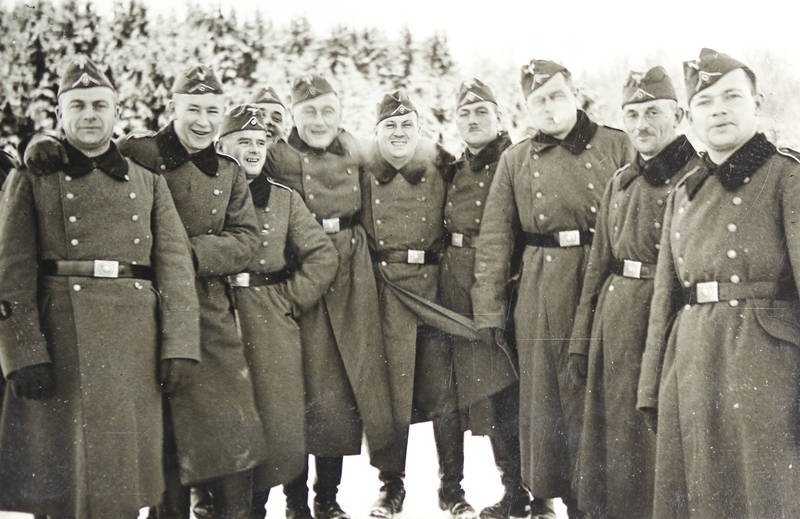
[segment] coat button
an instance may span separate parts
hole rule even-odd
[[[133,244],[137,245],[140,244],[141,240],[140,238],[136,238],[133,240]]]
[[[452,207],[453,206],[453,202],[452,201],[448,201],[447,205]]]
[[[680,255],[677,259],[677,263],[680,265],[683,265],[685,262],[684,258],[681,256]]]
[[[212,215],[216,215],[218,211],[216,208],[212,208],[211,213]]]
[[[736,299],[732,299],[729,301],[729,305],[732,307],[736,307],[739,305],[739,301]]]
[[[378,180],[377,180],[376,179],[374,183],[376,186],[381,184],[380,183]]]
[[[489,166],[488,164],[484,166],[484,170],[489,170]]]
[[[381,265],[385,267],[387,266],[387,262],[385,261],[381,261]]]
[[[546,215],[544,214],[539,214],[538,217],[539,220],[544,220],[546,219]]]
[[[739,276],[735,274],[733,274],[730,278],[731,283],[737,284],[741,281]]]
[[[311,176],[312,175],[308,174],[305,176],[306,180],[311,180]]]
[[[346,171],[347,174],[350,175],[352,174],[352,170],[351,168],[347,168]]]
[[[421,179],[421,182],[425,183],[426,182],[426,178],[424,175]]]
[[[684,310],[689,310],[691,309],[691,305],[689,304],[687,304],[683,306]]]
[[[597,208],[594,206],[590,206],[590,208],[589,208],[591,213],[595,213],[597,212]]]
[[[545,261],[547,262],[551,262],[552,260],[552,256],[548,254],[548,255],[545,256]]]
[[[268,223],[264,223],[263,226],[264,229],[268,229],[270,228],[270,224]]]
[[[213,229],[209,228],[207,231],[207,234],[213,234]]]
[[[680,239],[681,235],[680,232],[676,231],[674,234],[675,239]]]
[[[265,265],[266,263],[266,259],[263,259],[263,258],[259,260],[259,264],[261,265]]]
[[[533,154],[533,159],[535,160],[537,160],[541,157],[537,154]]]
[[[534,178],[539,178],[541,175],[542,174],[538,171],[535,171],[533,174]]]
[[[484,187],[485,185],[486,184],[482,181],[478,183],[479,187]]]
[[[656,203],[659,206],[663,206],[664,202],[664,200],[662,199],[658,199],[657,198]]]
[[[313,193],[311,193],[307,195],[309,199],[310,200],[314,200],[315,196]]]
[[[139,220],[139,215],[137,214],[135,214],[131,216],[131,220],[135,222]]]
[[[735,205],[741,205],[742,201],[743,200],[739,197],[737,196],[732,199],[732,203]]]
[[[661,223],[657,221],[655,222],[654,223],[654,228],[656,229],[660,229],[661,227]]]
[[[268,241],[262,241],[262,247],[267,247],[268,245]]]
[[[656,243],[654,247],[655,247],[656,250],[660,250],[660,244]]]
[[[615,288],[613,284],[611,285],[609,285],[608,290],[609,292],[613,292]]]
[[[420,201],[424,202],[425,200],[426,202],[426,197],[424,196],[423,195],[420,199]]]
[[[354,193],[355,192],[358,192],[358,188],[359,189],[357,185],[354,185],[352,189]]]
[[[590,162],[586,162],[588,163],[585,163],[585,167],[586,169],[590,169],[592,168],[592,164]]]
[[[422,216],[421,219],[422,222],[426,222],[427,220],[428,219],[424,216]]]
[[[77,221],[77,217],[73,215],[72,215],[68,217],[68,221],[71,223],[76,223]]]
[[[135,281],[134,284],[135,289],[140,290],[144,289],[143,288],[143,284],[141,282],[137,281]]]
[[[73,284],[72,289],[77,292],[81,290],[82,288],[80,284]]]
[[[683,282],[683,284],[685,288],[687,288],[691,287],[691,282],[687,280]]]
[[[73,193],[69,192],[67,193],[66,193],[65,197],[70,200],[74,199],[75,195]]]
[[[124,180],[129,181],[130,181],[130,176],[127,174],[126,174],[123,176]]]
[[[309,161],[308,157],[304,157],[303,159],[304,163],[308,164],[309,162]]]
[[[589,143],[587,145],[586,143],[585,149],[588,150],[592,149],[592,145],[593,144]]]
[[[72,177],[69,175],[65,175],[64,179],[67,183],[68,182],[72,181]]]
[[[594,184],[592,183],[588,183],[587,188],[590,190],[594,190]]]
[[[726,252],[727,257],[731,259],[735,259],[737,256],[736,250],[730,249]]]
[[[481,221],[480,218],[475,218],[474,221],[476,224],[480,224]]]
[[[131,192],[129,195],[129,197],[131,200],[136,199],[137,196],[135,192]]]
[[[543,195],[542,192],[538,192],[538,190],[535,194],[535,196],[537,199],[541,199]]]
[[[685,210],[686,209],[682,206],[678,208],[678,214],[684,214]]]
[[[379,240],[378,244],[380,245],[378,246],[382,246],[384,245],[384,241],[383,240]]]
[[[380,199],[375,199],[375,203],[376,205],[381,203]]]
[[[737,225],[733,223],[729,223],[727,226],[727,230],[732,233],[737,231]]]
[[[475,203],[476,206],[481,206],[482,204],[483,203],[479,200],[476,200]]]
[[[267,206],[264,210],[265,213],[269,213],[270,212],[270,208],[268,207]]]
[[[70,240],[70,244],[73,246],[75,246],[79,245],[79,240],[74,238]]]
[[[216,188],[213,190],[213,194],[214,196],[218,196],[223,192],[220,189]]]
[[[750,181],[751,180],[749,176],[748,177],[744,177],[743,182],[744,184],[748,184]]]
[[[159,167],[159,169],[163,171],[166,170],[166,166],[163,164],[162,163]]]
[[[382,224],[382,220],[378,219],[377,218],[376,223],[377,225],[381,225]]]

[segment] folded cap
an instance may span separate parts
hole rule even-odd
[[[403,90],[397,90],[385,94],[378,106],[377,113],[377,124],[385,119],[396,116],[401,116],[413,112],[419,113],[414,104]]]
[[[552,61],[533,59],[529,64],[522,67],[521,72],[521,85],[524,97],[528,97],[533,91],[540,87],[555,75],[561,73],[567,80],[572,76],[568,69],[561,65]]]
[[[248,104],[234,106],[226,115],[221,126],[219,137],[232,133],[249,130],[258,130],[267,132],[267,129],[262,122],[261,117],[261,108]]]
[[[191,94],[195,95],[206,94],[223,94],[222,85],[211,67],[204,65],[195,65],[187,69],[175,79],[172,90],[172,94]]]
[[[305,101],[330,93],[336,94],[335,90],[328,80],[320,74],[312,73],[300,77],[295,80],[292,87],[292,104],[295,105],[301,102]]]
[[[251,101],[251,103],[258,104],[267,104],[272,103],[282,105],[285,109],[285,105],[276,92],[273,87],[267,86],[262,88]]]
[[[470,104],[478,102],[489,102],[497,105],[496,99],[490,87],[477,78],[471,80],[462,82],[456,97],[456,104],[457,108]]]
[[[660,66],[655,66],[644,73],[631,71],[623,88],[623,100],[622,105],[638,103],[661,99],[677,100],[675,90],[671,79],[664,68]]]
[[[70,90],[82,88],[105,87],[115,91],[115,87],[104,73],[100,71],[99,67],[85,55],[81,54],[76,56],[65,65],[60,76],[58,91],[58,96]]]
[[[755,86],[756,82],[756,77],[752,70],[745,64],[727,55],[708,48],[703,48],[698,59],[684,62],[684,72],[687,95],[689,102],[699,92],[711,86],[729,72],[741,68],[750,78]]]

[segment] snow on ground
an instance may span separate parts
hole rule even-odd
[[[438,478],[438,465],[431,424],[425,423],[412,426],[409,439],[406,481],[407,494],[404,511],[399,517],[406,519],[443,519],[449,516],[439,510],[437,500]],[[495,467],[489,442],[486,437],[473,437],[468,434],[465,439],[465,478],[463,484],[469,502],[478,510],[499,500],[502,494],[502,487]],[[371,466],[367,455],[345,457],[343,480],[340,488],[339,501],[343,508],[355,519],[367,518],[370,507],[377,495],[380,485],[377,470]],[[267,509],[267,518],[284,518],[284,496],[279,488],[273,490]],[[29,519],[29,515],[0,512],[0,519]],[[557,501],[557,511],[559,519],[566,518],[566,509]],[[312,462],[309,482],[313,483],[314,473]],[[141,517],[147,515],[143,511]]]

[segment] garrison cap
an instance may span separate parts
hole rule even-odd
[[[254,130],[267,132],[267,128],[264,125],[261,119],[261,110],[259,107],[249,104],[235,106],[227,113],[221,126],[219,137],[229,134],[241,131]]]
[[[385,119],[396,116],[402,116],[412,112],[419,114],[418,110],[404,90],[396,90],[385,94],[378,106],[377,113],[377,119],[376,123],[379,123]]]
[[[541,86],[558,73],[560,73],[568,80],[571,76],[570,71],[565,67],[553,61],[533,59],[530,63],[522,67],[521,72],[521,85],[524,97],[526,98],[535,90]]]
[[[457,96],[456,103],[457,108],[470,104],[478,102],[489,102],[496,105],[497,101],[490,87],[477,78],[474,78],[469,81],[465,81],[461,83]]]
[[[756,77],[753,71],[745,64],[727,55],[708,48],[703,48],[698,59],[684,62],[684,72],[687,95],[687,100],[690,101],[699,92],[711,86],[729,72],[738,69],[742,69],[752,81],[754,88],[756,84]]]
[[[282,105],[285,109],[285,105],[276,92],[273,87],[267,86],[259,90],[257,94],[251,101],[251,103],[258,104],[267,104],[272,103]]]
[[[292,87],[292,104],[295,105],[301,102],[308,100],[330,93],[338,94],[326,77],[319,74],[313,73],[299,77],[295,80]]]
[[[84,54],[79,54],[70,60],[64,67],[60,78],[58,92],[58,96],[70,90],[82,88],[105,87],[115,91],[115,87],[104,73],[100,71],[98,66]]]
[[[194,95],[207,94],[223,94],[222,85],[217,76],[211,67],[206,65],[196,65],[188,68],[178,75],[173,85],[172,94],[190,94]]]
[[[677,100],[675,90],[671,79],[664,68],[660,66],[655,66],[644,73],[631,71],[623,88],[623,99],[622,106],[638,103],[661,99]]]

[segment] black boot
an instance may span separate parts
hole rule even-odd
[[[553,507],[553,503],[552,499],[547,499],[534,497],[531,503],[531,519],[556,519],[556,515]]]
[[[257,489],[254,487],[253,489],[250,515],[250,519],[264,519],[266,516],[266,505],[268,501],[270,490],[269,488],[265,489]]]
[[[569,519],[583,519],[585,516],[578,508],[577,500],[573,498],[561,498],[567,509],[567,515]]]
[[[403,481],[404,474],[395,472],[382,472],[379,477],[383,483],[380,490],[379,495],[370,512],[370,517],[374,518],[389,519],[402,511],[406,493]]]
[[[213,497],[209,485],[199,485],[199,486],[191,488],[190,500],[192,510],[197,519],[214,519],[215,515],[213,505]]]
[[[215,480],[212,492],[214,508],[216,512],[215,519],[249,519],[252,501],[252,470],[245,471],[221,477]]]
[[[439,505],[442,510],[448,510],[453,518],[464,519],[473,519],[477,516],[474,508],[466,501],[464,491],[461,485],[464,464],[463,431],[458,411],[434,418],[433,422],[434,436],[439,463],[440,488],[438,493]]]
[[[314,500],[314,515],[315,519],[350,519],[350,516],[343,511],[336,498],[338,491],[338,487],[341,482],[343,459],[342,457],[329,457],[315,456],[315,461],[317,476],[314,486],[315,497]]]
[[[312,519],[311,511],[308,505],[308,490],[307,486],[308,472],[308,467],[306,463],[304,470],[294,479],[282,487],[286,498],[286,506],[285,515],[286,519]]]

